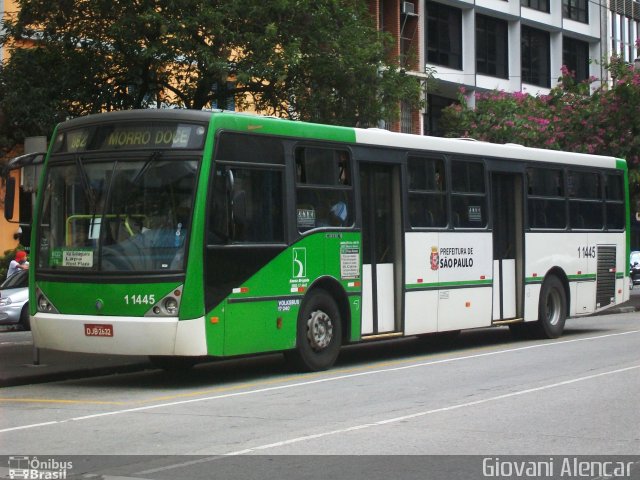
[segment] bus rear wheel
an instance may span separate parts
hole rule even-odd
[[[555,276],[551,276],[544,281],[540,295],[538,320],[536,325],[539,336],[551,339],[560,337],[563,332],[566,320],[567,304],[566,293],[562,282]]]
[[[330,294],[323,290],[315,290],[310,293],[303,303],[298,318],[295,350],[285,352],[285,357],[292,367],[299,371],[320,371],[329,369],[335,362],[338,356],[342,340],[342,323],[338,307]]]

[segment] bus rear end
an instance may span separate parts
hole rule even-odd
[[[162,356],[178,355],[197,356],[206,354],[202,302],[189,301],[187,271],[189,243],[195,221],[194,208],[198,178],[210,115],[203,112],[177,112],[171,116],[146,112],[121,112],[73,120],[60,125],[52,142],[41,186],[33,245],[30,299],[34,340],[37,347],[80,352]],[[202,262],[196,253],[191,262]]]

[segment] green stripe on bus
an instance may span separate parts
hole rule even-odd
[[[570,282],[587,282],[596,281],[596,274],[577,274],[575,275],[568,275],[567,277]],[[545,277],[526,277],[525,284],[538,284],[544,281]]]
[[[569,275],[567,276],[569,280],[569,281],[573,282],[578,281],[595,281],[596,279],[596,274],[581,274],[577,275]]]
[[[424,283],[410,284],[406,284],[405,286],[407,290],[416,289],[434,289],[441,288],[464,287],[468,287],[491,286],[493,281],[492,279],[487,279],[483,280],[458,281],[444,282]]]
[[[534,284],[541,283],[544,281],[544,277],[526,277],[525,280],[525,284]]]

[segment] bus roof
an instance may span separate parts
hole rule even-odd
[[[372,145],[381,145],[411,149],[424,150],[457,154],[490,157],[505,157],[521,160],[592,166],[607,168],[617,168],[619,159],[614,157],[527,147],[514,144],[498,144],[463,138],[449,138],[425,136],[387,132],[376,129],[356,129],[357,142]]]
[[[615,157],[527,147],[514,144],[498,144],[468,139],[457,139],[398,133],[376,128],[366,129],[316,124],[248,113],[216,110],[156,109],[145,109],[113,112],[91,115],[70,120],[60,125],[63,130],[95,123],[137,121],[142,117],[152,120],[166,120],[170,118],[175,121],[208,122],[213,120],[217,127],[233,130],[335,141],[360,144],[476,156],[510,158],[521,160],[588,166],[606,168],[622,168],[627,163],[623,160]]]

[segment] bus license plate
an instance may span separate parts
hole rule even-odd
[[[109,324],[85,324],[84,327],[86,336],[101,337],[113,337],[113,325]]]

